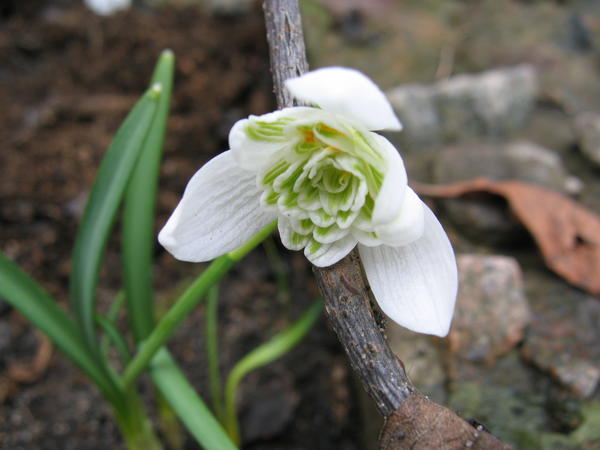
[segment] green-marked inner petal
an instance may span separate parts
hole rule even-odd
[[[255,120],[246,128],[251,137],[268,141],[280,139],[286,143],[278,154],[278,159],[259,176],[258,183],[265,189],[260,201],[264,206],[276,209],[281,219],[279,226],[286,230],[284,244],[290,248],[304,248],[307,255],[316,256],[327,251],[330,245],[349,235],[358,238],[369,245],[377,245],[381,243],[371,223],[375,202],[382,187],[386,170],[386,160],[377,148],[378,141],[368,134],[342,122],[337,116],[333,126],[321,121],[308,125],[306,121],[299,125],[288,118],[270,122]]]

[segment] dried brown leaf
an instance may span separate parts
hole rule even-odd
[[[501,196],[506,199],[512,211],[532,235],[538,246],[548,267],[572,284],[593,294],[600,295],[600,217],[577,202],[558,193],[533,185],[517,181],[495,181],[484,178],[478,178],[474,180],[447,185],[433,185],[419,184],[413,185],[416,191],[425,196],[448,198],[456,197],[475,192],[484,192]]]
[[[460,418],[450,410],[429,400],[421,394],[415,393],[406,400],[400,407],[387,417],[380,436],[380,450],[423,450],[428,449],[455,450],[468,448],[484,450],[509,450],[513,448],[485,431],[482,426],[473,426]]]

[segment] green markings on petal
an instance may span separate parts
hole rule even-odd
[[[321,227],[327,227],[335,223],[336,219],[333,215],[331,215],[326,212],[322,208],[318,210],[309,212],[309,216],[311,221],[315,225]]]
[[[374,202],[373,198],[369,195],[368,195],[365,200],[364,207],[363,205],[362,212],[368,220],[371,220],[374,208]]]
[[[264,191],[262,195],[260,200],[262,205],[265,206],[274,206],[277,204],[280,194],[270,189]]]
[[[313,239],[318,242],[324,244],[331,244],[339,240],[344,237],[349,233],[349,229],[342,229],[334,223],[328,227],[317,227],[313,230],[312,235]]]
[[[323,244],[318,242],[314,240],[313,240],[306,246],[306,250],[304,250],[310,254],[314,254],[320,250],[323,246]]]
[[[263,176],[262,181],[264,185],[271,185],[277,177],[286,171],[290,167],[290,163],[284,160],[281,160],[269,169]]]
[[[287,191],[292,191],[294,187],[295,182],[300,176],[304,170],[303,164],[294,163],[283,173],[277,177],[273,184],[274,189],[280,192]]]
[[[283,117],[279,119],[271,122],[250,119],[245,128],[245,132],[251,139],[259,141],[276,142],[283,142],[287,140],[287,137],[285,131],[286,126],[291,123],[294,119],[289,117]]]
[[[294,232],[291,235],[291,242],[293,246],[302,248],[301,247],[305,246],[308,241],[308,237],[306,235],[302,235],[298,233]]]
[[[368,140],[363,134],[363,133],[352,127],[352,139],[355,144],[362,159],[366,158],[370,159],[372,164],[381,164],[384,162],[384,158],[377,150],[372,147]]]
[[[320,122],[316,124],[315,128],[318,133],[328,138],[336,138],[341,136],[345,136],[344,133],[343,133],[332,127],[322,122]]]
[[[313,221],[309,218],[305,218],[307,219],[302,219],[300,222],[300,226],[306,233],[310,233],[313,230],[314,226]]]
[[[279,205],[283,206],[288,209],[292,208],[296,208],[298,205],[297,198],[298,200],[298,194],[294,192],[290,192],[289,194],[282,196],[278,202]]]
[[[346,229],[350,227],[359,213],[359,211],[348,210],[346,211],[342,210],[338,212],[336,219],[335,217],[337,226],[341,229]]]
[[[354,169],[360,173],[364,178],[367,184],[369,193],[374,197],[376,197],[380,190],[383,182],[384,177],[382,173],[373,166],[364,161],[358,160],[354,167]]]
[[[338,193],[344,191],[347,187],[351,180],[352,175],[348,172],[340,170],[332,166],[329,166],[323,169],[322,183],[322,187],[326,190],[331,193]]]
[[[317,210],[321,208],[319,197],[319,189],[313,186],[310,186],[300,192],[298,196],[298,202],[300,206],[304,209],[308,211],[313,211]]]

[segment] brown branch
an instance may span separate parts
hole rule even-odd
[[[385,450],[400,449],[457,449],[461,448],[488,449],[507,449],[511,448],[486,432],[472,426],[451,411],[428,400],[415,389],[405,373],[402,363],[393,353],[375,320],[370,305],[370,291],[363,275],[356,250],[335,265],[325,268],[314,268],[314,272],[326,305],[325,309],[331,326],[335,331],[347,354],[353,369],[359,376],[364,387],[374,400],[379,410],[387,419],[380,438],[381,448]],[[297,0],[264,0],[263,7],[265,16],[275,94],[280,108],[294,105],[293,99],[284,86],[284,80],[303,74],[308,70],[300,15]]]
[[[325,310],[331,325],[345,349],[353,369],[360,377],[366,390],[374,400],[380,412],[386,417],[398,408],[415,390],[408,379],[401,363],[391,350],[384,336],[377,325],[370,304],[369,288],[362,273],[359,257],[355,250],[340,262],[327,268],[314,268],[319,287],[325,299]]]
[[[291,106],[295,103],[291,95],[284,86],[284,81],[301,75],[308,71],[308,65],[307,61],[300,13],[298,1],[282,0],[267,0],[263,4],[270,54],[271,67],[275,94],[279,108]]]

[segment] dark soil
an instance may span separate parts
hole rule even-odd
[[[173,49],[177,59],[176,82],[158,202],[157,228],[162,225],[176,204],[188,179],[199,166],[226,147],[228,130],[234,121],[251,113],[261,113],[273,108],[262,16],[258,10],[237,18],[214,18],[196,9],[132,10],[107,19],[98,18],[78,3],[65,0],[53,2],[5,1],[0,8],[0,168],[0,250],[26,270],[63,304],[67,302],[71,247],[85,201],[99,163],[122,118],[146,86],[157,56],[164,47]],[[51,354],[46,341],[0,298],[0,447],[10,449],[120,449],[120,436],[105,405],[92,385],[57,352]],[[285,358],[247,377],[240,391],[240,411],[247,449],[362,449],[357,405],[347,363],[334,337],[322,319],[307,339]],[[221,286],[220,319],[222,369],[225,373],[243,354],[297,317],[317,295],[308,264],[300,254],[283,253],[283,268],[290,276],[289,302],[278,295],[273,271],[264,251],[260,248],[232,270]],[[196,387],[206,396],[206,367],[201,332],[203,311],[200,307],[179,331],[172,347]],[[164,299],[183,281],[201,270],[201,266],[179,263],[161,249],[156,248],[156,288]],[[99,297],[104,306],[120,287],[118,235],[114,236],[109,247]],[[185,448],[198,448],[189,438]]]

